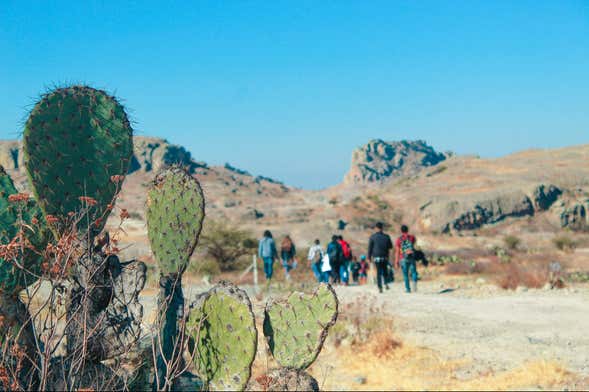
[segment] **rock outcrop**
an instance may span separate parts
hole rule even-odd
[[[193,172],[198,168],[208,168],[205,163],[194,160],[189,152],[184,147],[168,143],[165,139],[149,137],[134,136],[134,153],[129,171],[131,173],[138,171],[151,172],[158,172],[162,167],[175,163],[183,165]],[[24,174],[22,143],[19,141],[4,141],[0,143],[0,164],[12,175]]]
[[[577,202],[564,209],[560,216],[560,220],[562,228],[568,228],[575,231],[580,231],[589,229],[589,219],[588,215],[589,209],[589,198],[583,202]]]
[[[352,161],[350,170],[344,178],[344,184],[352,184],[376,182],[383,182],[390,178],[402,176],[413,175],[427,167],[433,166],[446,159],[450,155],[442,153],[436,151],[424,141],[410,141],[386,142],[379,139],[372,140],[365,145],[355,150],[352,155]]]
[[[516,191],[494,195],[484,194],[479,198],[464,198],[459,200],[445,201],[435,201],[423,208],[423,220],[426,226],[432,230],[444,233],[454,231],[478,229],[483,225],[497,223],[509,217],[533,216],[535,211],[532,200],[522,192]]]
[[[533,194],[534,207],[538,210],[548,210],[563,192],[557,187],[553,185],[546,185],[542,184],[535,188]]]

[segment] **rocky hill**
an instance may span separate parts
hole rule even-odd
[[[207,221],[229,222],[250,230],[256,235],[269,228],[278,236],[288,233],[305,244],[316,238],[326,239],[337,231],[363,247],[375,221],[383,221],[393,226],[406,223],[422,236],[447,233],[476,234],[487,228],[527,227],[531,230],[552,233],[563,230],[589,231],[589,145],[553,150],[531,150],[496,159],[483,159],[439,153],[422,141],[384,142],[376,139],[355,152],[351,170],[343,184],[320,191],[309,191],[293,188],[266,177],[253,175],[228,163],[222,166],[210,166],[193,158],[185,148],[154,137],[136,137],[131,171],[124,184],[117,206],[128,209],[132,217],[126,224],[127,239],[138,254],[148,248],[144,215],[146,187],[161,168],[172,163],[180,163],[188,167],[201,182],[207,198]],[[28,189],[20,143],[15,141],[0,142],[0,161],[20,189]],[[113,214],[110,227],[118,226],[117,216]]]
[[[353,150],[351,167],[344,180],[344,184],[359,184],[375,182],[383,182],[397,177],[414,175],[425,168],[436,165],[446,159],[450,154],[441,153],[436,151],[423,140],[409,141],[387,142],[378,139],[369,141],[366,145]]]

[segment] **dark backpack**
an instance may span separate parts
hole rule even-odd
[[[413,255],[415,251],[413,242],[411,241],[411,237],[408,235],[404,235],[400,237],[401,247],[401,252],[403,256],[403,257],[407,257],[409,255],[413,256]]]

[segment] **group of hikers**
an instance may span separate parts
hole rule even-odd
[[[368,244],[367,255],[362,254],[359,258],[353,254],[350,244],[340,235],[333,235],[325,250],[321,245],[320,239],[316,239],[308,252],[307,259],[318,282],[346,285],[350,285],[350,275],[354,284],[367,284],[368,272],[372,264],[376,272],[376,283],[380,292],[383,293],[383,285],[388,291],[390,283],[394,280],[394,271],[390,256],[392,250],[394,267],[401,268],[403,274],[406,292],[416,292],[418,276],[416,266],[417,261],[424,258],[423,252],[415,249],[416,237],[409,233],[409,228],[403,224],[400,229],[400,235],[393,243],[389,235],[384,232],[382,222],[377,222],[374,227],[375,231],[370,237]],[[275,260],[280,259],[285,272],[286,280],[291,280],[290,272],[297,267],[298,262],[295,245],[290,236],[286,235],[282,240],[278,249],[270,231],[266,230],[259,244],[258,251],[259,257],[263,260],[265,277],[268,281],[273,277]]]

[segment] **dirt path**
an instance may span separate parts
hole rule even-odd
[[[382,295],[378,295],[374,286],[337,288],[338,295],[343,303],[350,302],[360,295],[369,295],[376,304],[384,304],[384,309],[395,319],[395,332],[405,341],[414,345],[427,347],[435,350],[448,359],[472,358],[473,367],[464,371],[474,373],[484,369],[496,371],[508,370],[528,362],[537,360],[556,361],[572,371],[584,377],[589,376],[589,287],[554,291],[532,290],[524,292],[497,292],[481,298],[473,297],[472,291],[476,289],[439,293],[440,289],[436,284],[424,282],[416,294],[405,294],[398,283]]]

